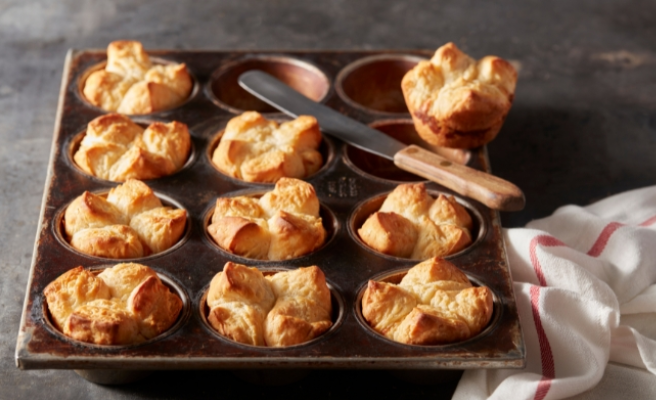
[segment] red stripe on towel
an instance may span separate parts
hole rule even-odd
[[[539,309],[540,287],[541,286],[547,286],[546,280],[536,251],[538,245],[548,247],[565,246],[564,243],[552,236],[546,235],[538,235],[531,240],[529,248],[530,259],[537,276],[540,286],[536,286],[531,286],[530,291],[532,312],[539,342],[540,350],[542,373],[542,377],[538,384],[534,398],[534,400],[543,400],[549,392],[552,382],[555,377],[555,365],[552,350],[547,336],[542,325]],[[625,225],[617,222],[613,222],[606,225],[587,254],[593,257],[598,257],[604,250],[610,238],[616,230]],[[656,216],[653,216],[639,225],[645,227],[656,223]]]
[[[656,216],[653,216],[639,225],[640,226],[644,227],[649,226],[655,223],[656,223]]]
[[[532,312],[539,342],[542,367],[542,377],[538,385],[534,399],[537,400],[543,400],[550,389],[551,383],[555,376],[555,365],[552,350],[546,334],[543,328],[540,315],[539,308],[540,287],[536,286],[531,286],[530,291]]]
[[[618,222],[611,222],[603,229],[597,240],[590,249],[587,254],[593,257],[598,257],[602,253],[606,246],[610,238],[616,230],[625,225]],[[649,226],[656,223],[656,216],[654,216],[638,225],[644,227]]]
[[[615,231],[625,225],[617,222],[612,222],[605,226],[601,233],[587,254],[593,257],[598,257],[602,253],[606,246],[610,238]]]
[[[544,276],[541,265],[537,256],[536,251],[537,245],[539,245],[547,247],[564,246],[564,243],[552,236],[546,235],[539,235],[534,237],[530,243],[529,251],[531,262],[537,275],[540,286],[547,286],[545,277]]]

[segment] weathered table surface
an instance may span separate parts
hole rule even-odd
[[[139,39],[149,48],[212,49],[330,49],[435,48],[450,40],[475,57],[492,54],[517,61],[520,71],[515,103],[498,138],[488,146],[494,173],[519,185],[526,193],[528,207],[522,212],[502,215],[504,226],[514,227],[546,215],[566,203],[586,204],[616,192],[656,184],[656,2],[635,0],[600,2],[595,0],[538,2],[432,1],[383,2],[342,0],[327,2],[235,0],[196,3],[176,1],[58,1],[4,1],[0,1],[0,219],[0,328],[0,399],[112,399],[310,396],[342,398],[366,390],[368,397],[410,398],[420,396],[450,398],[456,382],[437,386],[415,386],[382,371],[319,371],[294,384],[280,387],[253,386],[242,382],[226,371],[162,371],[139,383],[121,387],[103,387],[86,382],[71,371],[19,371],[14,364],[14,348],[44,185],[64,58],[68,48],[101,48],[117,38]],[[627,379],[656,380],[653,376],[626,370]],[[596,390],[619,390],[611,381],[603,381]],[[624,397],[630,397],[630,385],[622,385]],[[581,397],[594,399],[594,391]]]

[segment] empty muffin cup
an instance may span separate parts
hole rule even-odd
[[[91,103],[85,96],[83,91],[87,80],[92,73],[99,70],[105,69],[107,62],[103,61],[88,68],[82,73],[77,82],[77,97],[89,107],[104,113],[111,112],[110,110],[106,110]],[[127,114],[133,116],[158,115],[158,114],[165,113],[180,107],[186,104],[195,97],[199,90],[199,86],[198,81],[192,72],[187,67],[187,72],[192,81],[192,88],[189,95],[185,100],[174,106],[166,109],[144,114]],[[150,60],[153,65],[163,65],[178,64],[177,62],[156,57],[150,57]]]
[[[182,300],[182,307],[175,322],[166,330],[158,335],[152,338],[140,343],[124,345],[108,345],[98,344],[80,341],[67,336],[57,328],[53,322],[48,306],[45,295],[40,296],[41,302],[40,307],[44,324],[50,333],[58,337],[63,341],[72,342],[78,345],[82,345],[93,348],[108,350],[120,351],[124,349],[139,346],[144,346],[148,344],[165,338],[173,334],[183,326],[191,313],[191,304],[190,299],[183,287],[177,280],[160,271],[156,271],[157,275],[163,284],[173,293]],[[110,373],[106,376],[102,374],[84,373],[78,373],[89,381],[107,384],[118,384],[130,382],[130,378],[117,373],[116,374]],[[104,269],[114,266],[115,264],[110,265],[102,265],[90,267],[86,269],[96,275],[100,274]],[[95,371],[93,370],[79,370],[82,371]],[[115,371],[113,370],[104,370],[107,371]]]
[[[298,260],[316,253],[320,251],[331,243],[339,228],[339,223],[333,212],[327,207],[320,203],[320,208],[319,215],[322,221],[322,225],[325,231],[325,238],[323,244],[311,252],[283,260],[267,260],[250,258],[232,253],[219,245],[209,233],[208,228],[211,224],[214,213],[216,200],[210,203],[204,214],[203,225],[206,239],[211,246],[228,258],[240,263],[256,262],[260,264],[277,263],[293,260]],[[235,197],[244,196],[258,198],[262,197],[267,192],[260,189],[248,189],[230,193],[221,197]]]
[[[414,182],[425,181],[425,179],[397,167],[392,160],[374,154],[349,145],[345,145],[344,156],[344,162],[357,172],[369,178],[398,182]],[[395,119],[374,122],[369,126],[407,145],[416,145],[439,155],[455,163],[466,165],[471,157],[470,150],[445,148],[431,145],[421,139],[414,128],[414,123],[409,119]]]
[[[219,68],[212,74],[207,90],[208,95],[218,106],[236,114],[246,111],[257,111],[263,113],[278,112],[275,108],[258,99],[239,86],[238,79],[241,74],[250,70],[259,70],[267,73],[280,80],[302,94],[314,101],[319,102],[327,96],[330,88],[330,82],[324,73],[317,67],[307,62],[289,57],[273,55],[265,55],[244,58],[229,63]]]
[[[352,106],[365,111],[377,113],[398,114],[409,112],[401,89],[401,82],[405,74],[424,58],[412,55],[381,54],[360,59],[346,66],[338,75],[336,81],[336,90],[339,96],[347,103]]]
[[[60,244],[72,252],[84,257],[105,261],[110,260],[118,262],[144,262],[156,258],[174,251],[179,248],[188,240],[191,233],[191,217],[189,212],[178,202],[166,195],[156,192],[154,192],[161,202],[163,206],[185,210],[187,216],[184,231],[176,243],[167,249],[160,252],[152,254],[142,257],[126,259],[115,259],[87,254],[75,248],[70,244],[70,240],[65,230],[65,216],[66,210],[75,199],[74,199],[63,207],[56,213],[53,228],[54,233],[57,240]],[[109,192],[108,190],[98,191],[91,193],[106,198]]]
[[[328,330],[317,337],[308,341],[294,345],[289,346],[277,347],[257,346],[238,342],[227,337],[218,332],[210,323],[208,319],[209,318],[210,308],[207,303],[207,298],[210,285],[209,283],[203,288],[198,299],[198,310],[202,321],[207,330],[215,337],[232,345],[240,347],[244,347],[251,350],[256,349],[264,351],[275,351],[294,350],[300,347],[310,346],[327,338],[330,334],[341,326],[345,317],[344,303],[344,299],[334,285],[327,280],[325,280],[331,295],[331,307],[332,311],[331,316],[332,325]],[[274,275],[279,272],[283,272],[293,270],[292,268],[278,267],[256,267],[261,271],[264,276]],[[243,377],[247,382],[249,377],[255,383],[276,384],[265,379],[267,374],[260,383],[256,381],[260,378],[257,374],[253,375],[245,374]],[[266,369],[260,371],[269,372]]]
[[[388,192],[368,199],[358,204],[349,218],[347,226],[349,234],[354,241],[367,250],[385,258],[396,261],[406,261],[410,260],[421,261],[421,259],[406,258],[389,255],[372,248],[363,241],[358,232],[370,215],[378,211],[387,197],[392,192]],[[459,197],[454,196],[458,204],[464,207],[471,218],[472,222],[472,229],[470,230],[471,242],[468,246],[461,250],[451,254],[440,256],[445,259],[453,259],[469,251],[480,243],[486,235],[487,230],[487,226],[480,212],[469,202]],[[434,190],[426,190],[435,199],[441,194],[449,196],[451,194],[439,192]]]
[[[393,340],[380,333],[371,327],[363,315],[362,306],[363,297],[368,286],[369,280],[390,283],[398,285],[411,268],[405,268],[386,272],[374,276],[360,285],[358,289],[355,304],[354,311],[357,320],[361,327],[370,334],[395,346],[409,347],[419,349],[423,348],[429,351],[435,347],[454,346],[464,345],[486,334],[492,330],[500,318],[501,312],[501,301],[498,295],[488,286],[492,294],[493,300],[493,307],[492,314],[488,323],[479,333],[467,339],[450,343],[430,345],[422,345],[401,343]],[[486,286],[483,281],[465,272],[465,274],[474,287]]]
[[[86,135],[86,127],[78,133],[70,137],[66,143],[64,151],[66,163],[72,168],[81,174],[92,179],[104,182],[115,182],[108,179],[104,179],[90,174],[83,170],[75,161],[74,156],[79,149],[82,141]],[[197,155],[196,148],[194,141],[194,137],[189,129],[190,137],[190,147],[189,154],[185,163],[177,170],[171,174],[159,177],[153,179],[159,179],[169,177],[189,168],[195,160]],[[133,121],[145,130],[151,123],[160,121],[136,119]],[[152,179],[142,179],[142,181],[147,182],[154,180]]]

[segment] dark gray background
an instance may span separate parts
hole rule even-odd
[[[585,204],[622,191],[656,183],[656,1],[609,1],[433,1],[267,1],[245,0],[204,2],[162,1],[0,1],[0,6],[0,239],[0,399],[79,399],[186,398],[307,397],[346,398],[362,390],[368,398],[450,397],[456,383],[433,387],[411,385],[381,371],[318,371],[296,384],[275,388],[247,385],[226,372],[163,372],[137,384],[115,388],[91,385],[70,371],[18,371],[14,364],[14,349],[45,179],[64,58],[68,48],[104,48],[110,41],[124,38],[141,40],[147,48],[200,49],[434,49],[451,40],[475,58],[492,53],[518,62],[520,71],[515,103],[498,138],[488,146],[494,173],[516,183],[526,192],[527,206],[523,212],[502,215],[504,226],[514,227],[547,215],[566,203]],[[610,383],[597,390],[614,390]]]

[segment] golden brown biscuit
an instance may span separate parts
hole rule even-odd
[[[151,66],[150,60],[141,43],[136,41],[121,40],[112,42],[108,45],[107,52],[107,64],[105,70],[109,72],[123,76],[133,76],[139,80],[144,76]]]
[[[143,265],[131,263],[118,265],[106,269],[97,275],[80,267],[75,268],[63,274],[44,289],[44,293],[53,322],[64,334],[76,340],[98,344],[111,345],[122,345],[139,343],[156,336],[168,329],[176,320],[182,308],[182,300],[165,286],[154,271]]]
[[[181,103],[188,97],[193,87],[193,83],[187,71],[185,64],[170,64],[168,65],[156,65],[150,68],[145,75],[145,80],[151,82],[163,85],[169,89],[178,98],[173,100],[174,103]]]
[[[265,341],[268,347],[283,347],[302,343],[314,339],[328,330],[332,325],[331,317],[332,309],[330,291],[327,286],[324,273],[316,266],[312,266],[289,271],[279,272],[266,278],[270,283],[276,298],[275,304],[268,314],[264,325],[265,331]]]
[[[104,70],[100,70],[91,73],[85,82],[83,93],[86,99],[92,104],[105,110],[118,110],[126,94],[130,89],[138,80],[132,77],[127,77]]]
[[[162,207],[162,203],[152,190],[144,183],[135,179],[128,179],[126,182],[110,190],[107,196],[107,201],[115,206],[125,215],[130,219],[138,214],[155,208]]]
[[[319,216],[320,204],[314,188],[311,184],[295,179],[287,178],[281,178],[276,184],[274,190],[264,194],[260,200],[260,204],[263,210],[269,215],[273,215],[276,211],[281,210],[291,213],[302,214],[317,217]]]
[[[175,295],[171,293],[167,286],[163,284],[158,276],[150,276],[134,288],[127,302],[127,309],[136,319],[140,334],[147,339],[154,337],[168,329],[175,321],[182,307],[182,301]]]
[[[65,231],[69,238],[81,230],[92,228],[100,228],[111,225],[127,225],[130,219],[125,215],[114,205],[102,197],[86,191],[74,200],[67,208],[65,212]]]
[[[167,124],[156,122],[149,125],[145,130],[133,122],[127,117],[120,114],[109,114],[98,117],[88,124],[86,133],[73,157],[76,164],[84,171],[99,178],[122,182],[131,178],[138,179],[153,179],[172,174],[181,168],[189,157],[191,146],[191,140],[187,125],[174,121]]]
[[[74,200],[65,211],[64,228],[72,246],[84,253],[101,257],[120,259],[137,258],[164,251],[172,246],[182,237],[186,225],[187,215],[185,210],[163,207],[161,202],[150,188],[141,181],[130,179],[124,183],[110,190],[106,198],[86,192]]]
[[[145,81],[140,81],[133,84],[125,94],[119,106],[115,111],[122,114],[146,114],[170,108],[180,102],[177,94],[164,84]]]
[[[483,145],[492,140],[498,133],[512,104],[518,74],[510,63],[498,57],[488,56],[476,61],[462,52],[452,43],[447,43],[436,51],[430,61],[421,61],[405,75],[402,81],[402,88],[406,103],[412,115],[416,130],[423,139],[434,145],[446,147],[471,148]]]
[[[229,121],[218,145],[213,154],[212,160],[219,170],[230,176],[252,182],[275,182],[282,177],[299,178],[304,178],[316,172],[321,166],[323,162],[322,156],[317,150],[321,142],[321,136],[318,124],[314,117],[306,116],[301,116],[292,121],[285,122],[281,124],[268,120],[256,112],[246,112]]]
[[[106,179],[117,182],[123,182],[129,179],[155,179],[160,177],[169,175],[176,171],[172,160],[160,156],[152,153],[146,150],[141,138],[138,138],[130,149],[121,155],[121,156],[112,166]]]
[[[211,282],[208,292],[207,301],[210,311],[208,319],[211,325],[221,334],[233,340],[246,344],[264,346],[264,321],[268,312],[273,306],[275,302],[274,294],[269,283],[257,268],[250,268],[243,265],[227,262],[224,267],[223,271],[215,275]]]
[[[478,334],[490,321],[493,309],[493,293],[486,287],[473,287],[465,275],[456,267],[448,261],[435,257],[418,264],[410,269],[399,285],[383,282],[369,281],[362,300],[362,308],[363,316],[376,331],[395,341],[408,344],[428,345],[449,343],[468,339]]]
[[[143,133],[142,138],[145,150],[153,154],[156,154],[166,159],[171,160],[174,166],[174,170],[178,170],[184,165],[187,160],[191,145],[191,141],[187,126],[176,121],[165,124],[160,122],[155,122],[149,125]]]
[[[268,260],[279,260],[297,257],[311,252],[321,246],[325,239],[326,233],[323,227],[321,218],[310,215],[290,213],[280,210],[268,220],[268,226],[271,236],[271,240],[268,255]]]
[[[143,129],[128,118],[118,114],[111,114],[101,116],[91,121],[87,126],[87,130],[78,150],[74,156],[75,163],[83,170],[89,174],[95,176],[105,179],[109,179],[110,171],[112,167],[130,147],[131,143],[142,133]]]
[[[78,307],[71,313],[64,323],[63,332],[66,335],[76,340],[86,342],[104,345],[121,345],[134,344],[142,342],[146,339],[139,332],[137,323],[133,318],[116,303],[108,300],[94,300]]]
[[[98,299],[109,299],[111,296],[110,288],[104,283],[104,281],[89,271],[85,270],[81,265],[68,271],[52,282],[44,289],[44,294],[48,302],[48,306],[53,323],[58,329],[62,329],[67,318],[79,304],[83,304]]]
[[[250,268],[243,265],[227,262],[222,272],[217,273],[211,282],[206,301],[209,309],[208,321],[221,334],[233,340],[250,345],[275,347],[288,346],[305,342],[319,336],[332,326],[331,315],[331,296],[322,271],[316,266],[281,272],[266,277],[256,268]]]
[[[78,231],[71,237],[70,242],[71,246],[83,253],[99,257],[118,259],[140,258],[151,253],[146,251],[136,231],[130,227],[125,225],[110,225],[99,228],[89,228]]]
[[[372,248],[380,252],[401,257],[410,257],[417,241],[417,230],[412,222],[402,216],[392,212],[376,212],[369,217],[358,231],[361,238]]]
[[[159,207],[141,213],[133,217],[130,222],[130,227],[135,230],[144,245],[153,253],[159,253],[173,246],[180,238],[183,234],[186,225],[187,215],[185,210],[178,209],[174,209],[170,207]]]
[[[114,265],[112,268],[107,268],[97,275],[104,282],[110,290],[112,298],[119,302],[126,303],[135,287],[150,277],[157,276],[156,272],[150,268],[136,263],[123,263]]]
[[[228,217],[240,217],[256,219],[259,218],[265,218],[265,213],[260,204],[260,200],[254,197],[241,196],[237,197],[218,198],[216,202],[215,211],[212,217],[212,222],[214,223],[218,222],[221,218]]]
[[[240,255],[244,257],[256,259],[268,259],[271,237],[266,220],[262,219],[249,219],[238,217],[227,216],[222,218],[217,217],[217,223],[212,223],[207,230],[220,247],[234,254]]]
[[[151,61],[140,43],[135,41],[114,41],[107,48],[107,63],[105,69],[96,71],[90,74],[85,83],[83,93],[89,102],[108,111],[117,111],[124,114],[144,114],[169,109],[182,103],[191,93],[193,82],[186,68],[185,64],[151,65]]]
[[[455,253],[467,247],[471,242],[472,219],[464,207],[457,203],[454,197],[440,194],[437,199],[433,199],[427,192],[423,183],[398,185],[386,198],[379,211],[371,214],[358,230],[358,234],[365,244],[378,251],[392,256],[416,259],[424,259],[437,256],[443,256]]]
[[[457,225],[448,224],[437,224],[432,220],[428,218],[421,218],[417,224],[418,228],[417,240],[410,257],[412,259],[420,260],[436,256],[442,256],[456,253],[468,246],[472,242],[470,234],[468,230]]]
[[[249,258],[276,260],[288,259],[312,252],[324,243],[326,234],[319,213],[320,206],[314,188],[308,183],[293,178],[281,178],[276,184],[274,190],[267,193],[259,199],[243,196],[231,198],[218,198],[208,231],[218,245],[229,252]]]

